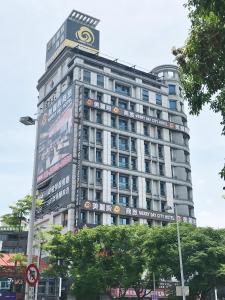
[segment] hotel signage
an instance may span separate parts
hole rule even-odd
[[[119,115],[147,123],[167,128],[173,130],[181,131],[186,133],[189,134],[189,129],[186,127],[182,125],[164,120],[149,116],[139,113],[119,108],[120,107],[112,106],[92,99],[88,99],[86,100],[85,101],[85,105],[90,107]]]
[[[145,209],[137,208],[126,207],[119,205],[114,205],[109,203],[97,202],[86,200],[87,201],[82,201],[81,205],[81,209],[85,210],[90,211],[102,212],[130,217],[134,217],[152,220],[157,220],[167,222],[174,222],[175,220],[175,215],[173,214],[155,211]],[[195,225],[197,220],[193,219],[195,218],[178,216],[178,220],[181,221]]]
[[[56,33],[50,40],[47,44],[46,55],[46,67],[48,67],[63,50],[66,46],[67,47],[73,48],[79,45],[79,48],[86,51],[96,53],[99,49],[99,31],[86,25],[80,23],[72,19],[68,18],[59,29]]]

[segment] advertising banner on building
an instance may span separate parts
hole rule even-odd
[[[43,215],[47,214],[52,211],[55,211],[59,209],[67,206],[71,201],[71,197],[72,175],[72,162],[66,166],[58,171],[54,176],[45,182],[45,184],[39,186],[38,190],[39,196],[43,201],[42,205],[36,209],[36,217],[40,217]]]
[[[139,208],[126,207],[121,205],[116,204],[114,205],[109,203],[97,202],[86,200],[81,202],[81,208],[84,210],[92,211],[101,212],[130,217],[135,217],[152,220],[157,220],[167,222],[175,222],[175,215],[170,213],[155,211]],[[180,221],[196,225],[196,221],[195,218],[190,217],[178,216],[178,221]]]
[[[38,119],[38,136],[37,159],[37,184],[38,184],[47,179],[62,168],[72,161],[73,137],[73,119],[74,111],[73,107],[74,89],[73,85],[66,90],[46,109],[43,112]]]
[[[160,119],[136,112],[131,111],[107,104],[98,101],[93,99],[86,99],[84,102],[85,105],[89,107],[93,107],[93,108],[112,113],[118,115],[122,116],[139,121],[143,122],[162,127],[167,128],[173,130],[181,131],[186,133],[189,134],[189,129],[186,127],[182,125],[172,122]]]

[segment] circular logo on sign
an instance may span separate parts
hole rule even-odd
[[[118,114],[120,110],[119,109],[118,107],[114,107],[112,110],[112,112]]]
[[[86,101],[87,106],[88,105],[89,106],[93,106],[93,100],[89,99]]]
[[[120,206],[116,205],[115,205],[113,209],[113,212],[118,214],[122,211],[121,210]]]
[[[95,39],[94,36],[93,32],[87,27],[83,26],[81,26],[79,30],[76,33],[76,35],[77,39],[83,42],[93,44]]]
[[[84,208],[89,209],[90,209],[92,205],[90,201],[86,201],[84,204]]]

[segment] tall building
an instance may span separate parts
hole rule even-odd
[[[62,224],[67,231],[86,224],[90,226],[101,224],[131,224],[136,223],[154,225],[164,225],[175,220],[173,206],[177,204],[178,215],[184,221],[195,224],[192,190],[189,148],[189,134],[177,69],[175,65],[162,65],[147,72],[105,57],[99,53],[99,32],[96,28],[100,20],[74,10],[46,46],[46,69],[37,86],[39,93],[38,106],[37,163],[37,188],[44,204],[36,211],[36,225]],[[171,210],[165,210],[169,205]]]

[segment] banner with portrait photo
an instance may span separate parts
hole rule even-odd
[[[71,86],[66,90],[46,109],[43,112],[38,119],[38,132],[37,163],[37,182],[38,184],[45,180],[72,161],[73,145],[73,121],[74,111],[73,107],[74,91],[74,86]]]

